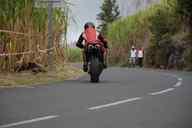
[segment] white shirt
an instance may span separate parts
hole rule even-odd
[[[132,50],[131,51],[131,56],[129,57],[134,58],[136,57],[136,53],[137,53],[136,49]]]
[[[138,50],[138,58],[143,58],[144,55],[142,54],[144,54],[143,51],[144,50]]]

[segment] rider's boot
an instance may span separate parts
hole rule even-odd
[[[83,71],[86,72],[88,71],[88,67],[87,63],[85,64],[84,62],[83,67]]]
[[[107,66],[107,62],[105,60],[103,63],[103,66],[106,70]]]
[[[83,53],[83,71],[86,72],[88,71],[88,65],[86,57],[86,53],[84,51]]]
[[[102,56],[104,57],[103,60],[103,67],[106,68],[107,68],[107,55],[105,54]]]

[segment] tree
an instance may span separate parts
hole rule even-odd
[[[190,0],[177,0],[178,4],[178,9],[181,14],[186,15],[184,16],[192,17],[192,1]]]
[[[177,0],[178,5],[177,9],[178,11],[188,23],[190,26],[190,30],[192,33],[192,0]]]
[[[105,35],[107,30],[107,26],[110,22],[111,23],[117,19],[118,19],[120,14],[119,7],[116,2],[116,0],[104,0],[102,6],[99,8],[101,8],[101,12],[97,15],[97,19],[100,21],[101,21],[101,23],[99,27],[98,28],[101,32],[102,33]]]

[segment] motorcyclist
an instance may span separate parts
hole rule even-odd
[[[83,49],[84,49],[83,52],[83,69],[86,73],[88,69],[88,63],[87,59],[88,57],[86,48],[87,44],[95,43],[96,42],[100,44],[101,44],[102,48],[102,53],[103,57],[102,59],[104,68],[107,68],[107,53],[108,43],[104,37],[99,33],[96,31],[95,26],[92,22],[87,22],[84,26],[84,32],[82,32],[76,44],[77,47]],[[84,40],[84,45],[83,43]]]

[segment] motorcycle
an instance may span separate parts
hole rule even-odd
[[[99,81],[100,76],[104,68],[103,63],[102,47],[100,44],[89,44],[87,48],[88,56],[87,55],[88,59],[88,72],[90,76],[90,81],[94,83],[98,83]]]

